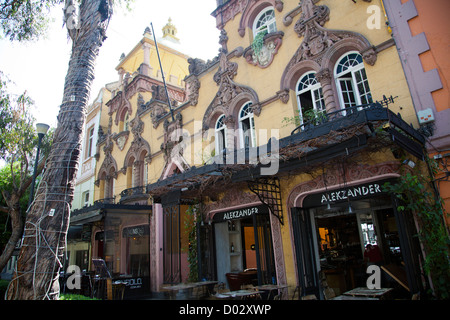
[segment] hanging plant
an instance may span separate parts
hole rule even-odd
[[[261,51],[262,48],[264,44],[264,36],[269,33],[268,32],[267,29],[264,29],[257,34],[254,39],[251,46],[255,55],[258,55]]]

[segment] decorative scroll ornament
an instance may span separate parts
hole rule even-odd
[[[282,39],[285,34],[281,31],[267,34],[264,36],[263,41],[262,47],[258,50],[250,46],[244,51],[244,56],[247,62],[256,66],[263,68],[267,67],[273,62],[274,58],[278,51],[282,43]]]
[[[361,52],[366,63],[373,65],[376,60],[376,53],[366,38],[360,34],[355,32],[329,29],[323,27],[325,23],[329,20],[330,11],[328,7],[324,5],[316,6],[314,0],[303,0],[300,5],[301,9],[301,16],[293,28],[299,37],[303,37],[303,41],[289,63],[287,69],[304,60],[312,60],[321,65],[324,54],[329,50],[337,43],[343,40],[351,39],[359,43],[362,48]]]
[[[233,80],[237,73],[238,64],[233,62],[228,61],[226,53],[222,51],[219,56],[219,69],[214,76],[214,80],[219,87],[217,92],[213,100],[206,110],[203,121],[203,126],[206,130],[209,126],[209,121],[215,110],[219,110],[227,116],[233,115],[232,114],[231,106],[237,97],[242,95],[246,95],[248,99],[253,101],[253,103],[258,103],[258,99],[256,94],[252,89],[242,85],[236,84]]]

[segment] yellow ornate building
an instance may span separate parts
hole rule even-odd
[[[176,30],[171,21],[163,30],[164,38],[154,43],[149,29],[139,44],[118,64],[119,85],[101,119],[102,134],[97,145],[95,207],[73,215],[79,224],[91,225],[92,259],[103,258],[111,273],[126,280],[129,287],[135,286],[154,293],[163,291],[167,284],[204,280],[223,282],[232,291],[244,284],[254,285],[277,284],[282,299],[312,295],[321,300],[367,284],[365,247],[369,244],[379,247],[384,265],[400,273],[405,281],[389,283],[399,297],[422,291],[420,252],[413,217],[398,212],[396,198],[383,190],[384,183],[394,181],[414,164],[423,168],[423,138],[415,129],[417,120],[399,57],[380,1],[286,1],[276,0],[244,1],[220,1],[213,14],[221,31],[219,56],[207,62],[185,56],[178,49]],[[159,48],[164,78],[157,57],[156,44]]]

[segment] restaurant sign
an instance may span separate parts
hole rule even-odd
[[[242,219],[253,216],[254,215],[260,214],[264,214],[268,213],[268,208],[264,205],[257,205],[255,206],[248,207],[222,212],[216,213],[213,218],[214,223],[215,222],[220,222],[237,219]]]
[[[378,195],[381,195],[385,193],[382,187],[385,183],[392,180],[383,180],[371,183],[348,187],[340,189],[324,192],[314,194],[307,196],[303,202],[303,207],[311,207],[316,206],[325,205],[329,203],[334,203],[344,201],[348,201],[362,199]]]

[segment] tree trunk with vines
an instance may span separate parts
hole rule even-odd
[[[112,0],[83,0],[79,6],[79,24],[67,24],[69,35],[72,40],[72,51],[65,81],[64,94],[58,117],[58,121],[51,150],[46,164],[46,168],[25,222],[24,239],[18,260],[17,268],[8,290],[8,299],[28,300],[59,299],[59,273],[62,266],[70,215],[70,207],[73,199],[76,175],[82,146],[81,144],[86,113],[91,87],[94,77],[95,62],[101,45],[106,38],[105,34],[112,12]],[[73,1],[67,0],[65,14],[68,14],[68,5],[74,5]]]

